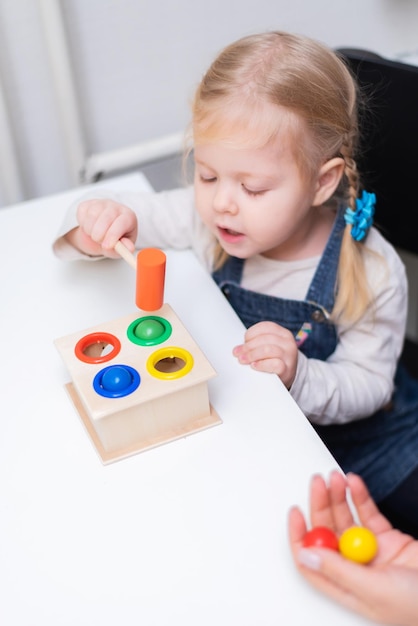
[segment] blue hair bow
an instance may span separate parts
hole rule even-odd
[[[367,191],[363,191],[361,198],[356,199],[356,210],[354,211],[348,207],[346,210],[344,216],[346,224],[351,224],[351,235],[355,241],[362,241],[366,236],[373,223],[373,218],[375,207],[376,197],[374,193],[368,193]]]

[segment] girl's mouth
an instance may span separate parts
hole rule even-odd
[[[220,239],[221,239],[227,243],[236,243],[242,240],[244,237],[243,233],[238,232],[234,230],[221,227],[217,228]]]

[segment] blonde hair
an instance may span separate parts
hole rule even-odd
[[[308,178],[313,177],[325,162],[336,156],[342,157],[345,164],[343,176],[334,198],[355,210],[355,201],[360,191],[360,182],[355,160],[358,138],[358,88],[351,72],[339,56],[324,45],[307,37],[278,31],[274,31],[244,37],[228,46],[216,58],[203,77],[196,91],[192,105],[192,120],[190,131],[194,145],[204,142],[233,142],[235,131],[246,128],[251,145],[264,146],[275,137],[285,124],[293,139],[293,153],[302,175]],[[350,235],[351,226],[347,225],[344,230],[337,280],[335,305],[330,317],[335,320],[355,321],[361,317],[372,302],[364,265],[364,245],[353,240]],[[219,246],[214,260],[218,267],[228,258]],[[281,109],[278,117],[277,106]]]

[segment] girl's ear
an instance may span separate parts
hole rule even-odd
[[[320,169],[317,180],[315,196],[314,197],[313,206],[319,206],[326,202],[334,193],[343,175],[345,164],[344,159],[340,157],[335,157],[326,162]]]

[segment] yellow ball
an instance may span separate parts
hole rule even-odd
[[[344,531],[339,540],[339,548],[342,555],[348,559],[363,564],[370,562],[376,555],[378,547],[377,540],[374,534],[367,528],[360,526],[354,526]]]

